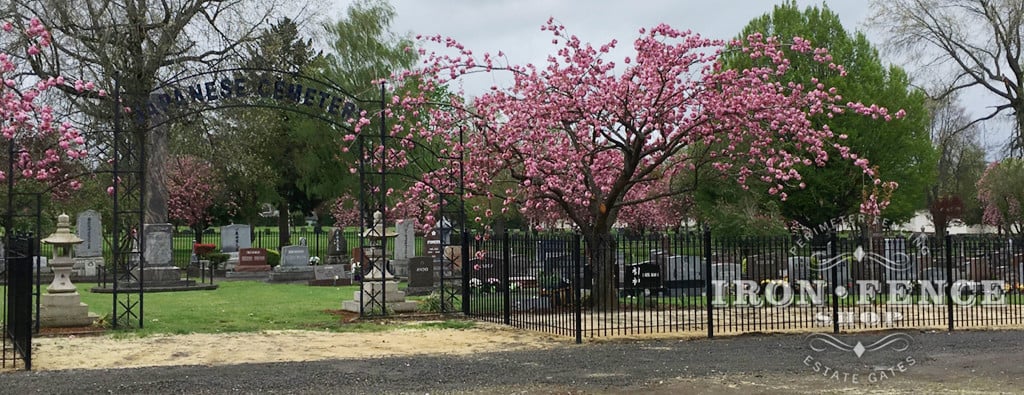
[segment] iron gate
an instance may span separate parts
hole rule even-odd
[[[4,269],[4,276],[6,287],[4,294],[4,309],[3,338],[2,367],[12,367],[17,368],[20,360],[25,370],[31,370],[33,319],[33,265],[32,258],[35,254],[35,240],[27,235],[8,238],[8,247],[5,252]]]

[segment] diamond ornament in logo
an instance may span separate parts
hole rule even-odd
[[[856,345],[854,346],[852,351],[853,351],[858,358],[860,358],[863,354],[865,352],[865,348],[863,344],[862,343],[858,341]]]
[[[903,333],[897,333],[888,335],[866,346],[860,341],[852,346],[838,338],[827,334],[818,333],[807,336],[808,344],[813,351],[822,352],[830,348],[841,351],[852,352],[859,358],[867,352],[877,351],[882,349],[889,348],[897,352],[902,352],[908,349],[913,342],[913,338],[907,334]]]
[[[858,246],[854,253],[853,252],[853,256],[857,262],[862,262],[862,261],[866,254],[865,253],[862,247],[863,246]]]

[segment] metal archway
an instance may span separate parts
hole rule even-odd
[[[137,103],[134,118],[125,109],[122,98],[127,92],[122,92],[120,78],[116,78],[113,93],[113,137],[112,166],[113,190],[112,295],[113,309],[111,324],[115,327],[144,327],[144,308],[146,253],[145,227],[147,206],[146,191],[148,164],[147,139],[153,132],[163,132],[172,122],[200,113],[228,108],[264,108],[282,110],[318,119],[336,127],[351,131],[351,125],[344,121],[359,114],[357,103],[380,103],[381,124],[385,124],[384,95],[378,100],[363,100],[347,92],[336,83],[292,72],[260,68],[226,68],[181,76],[161,83],[152,91],[147,93],[148,99],[145,103]],[[129,130],[125,130],[125,119],[132,121]],[[200,80],[200,84],[185,83]],[[139,284],[130,288],[126,284]],[[251,81],[249,76],[259,77]]]

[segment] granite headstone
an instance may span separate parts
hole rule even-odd
[[[409,279],[408,286],[406,291],[408,295],[423,295],[428,294],[435,289],[434,260],[432,257],[412,257],[409,261]]]
[[[78,276],[94,277],[97,276],[99,268],[104,267],[105,262],[102,256],[103,242],[101,219],[100,213],[94,210],[87,210],[78,214],[76,222],[76,234],[83,242],[74,246],[75,251],[74,266],[72,270],[73,275]]]
[[[344,235],[343,229],[339,228],[332,228],[328,240],[327,260],[326,264],[333,265],[348,264],[348,248],[347,241]]]

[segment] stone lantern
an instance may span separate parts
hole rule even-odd
[[[364,312],[375,308],[373,301],[384,304],[388,310],[395,312],[406,312],[415,311],[417,307],[417,302],[405,302],[405,293],[399,290],[394,277],[387,269],[386,252],[379,248],[381,239],[390,239],[397,236],[396,232],[388,230],[383,222],[383,214],[378,210],[374,215],[374,224],[363,233],[364,237],[373,240],[372,247],[367,248],[363,255],[368,264],[372,264],[372,268],[363,278],[361,290],[354,292],[353,299],[342,302],[342,308],[347,311],[360,312],[361,307]]]
[[[70,220],[68,215],[62,213],[58,218],[56,231],[41,242],[53,245],[53,255],[49,265],[54,274],[54,279],[47,288],[47,294],[41,295],[40,312],[40,324],[44,327],[71,327],[91,325],[98,316],[88,312],[88,306],[80,301],[80,296],[71,280],[70,275],[74,265],[73,247],[84,241],[70,231]]]

